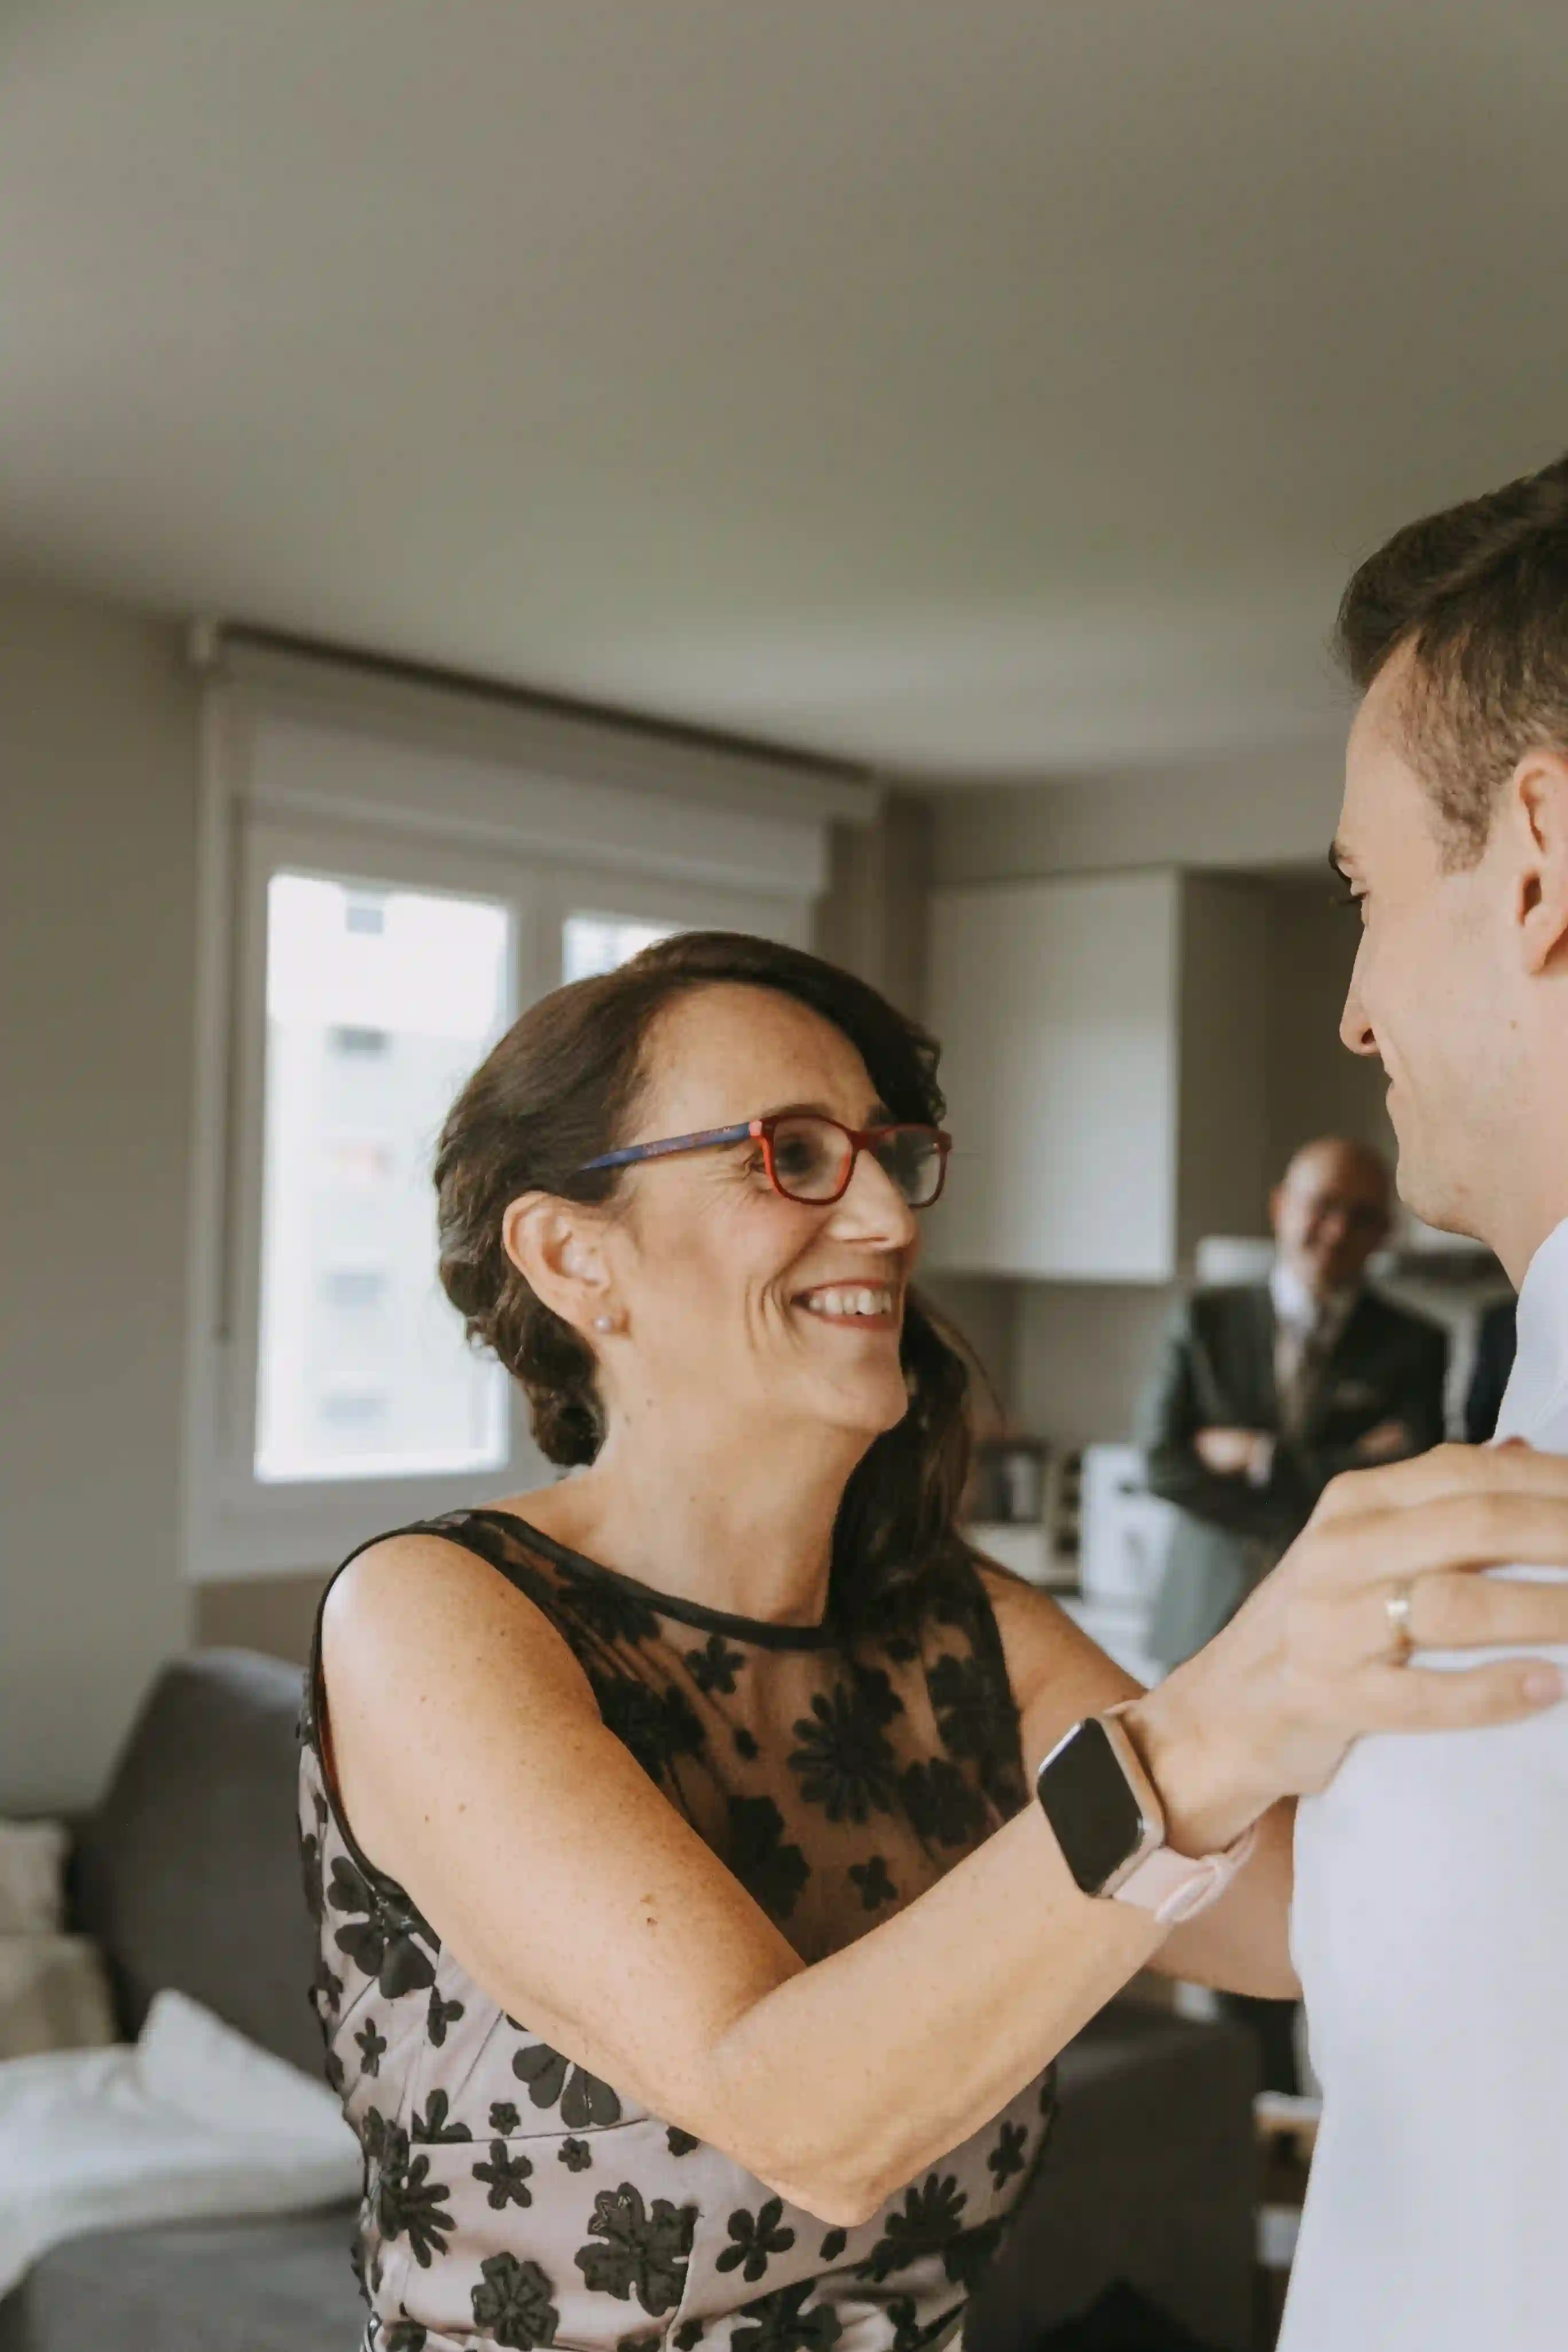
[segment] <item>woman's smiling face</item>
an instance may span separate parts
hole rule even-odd
[[[815,1422],[868,1441],[903,1418],[908,1401],[900,1352],[904,1302],[918,1248],[917,1219],[875,1160],[860,1153],[845,1197],[826,1206],[795,1203],[771,1189],[760,1141],[752,1140],[633,1165],[622,1176],[603,1234],[606,1283],[624,1329],[600,1354],[600,1386],[613,1420],[681,1402],[735,1422],[773,1425]],[[775,1111],[811,1109],[859,1129],[889,1118],[856,1047],[836,1027],[794,998],[759,986],[718,982],[678,996],[655,1020],[647,1042],[642,1088],[623,1141],[632,1143],[730,1126]]]

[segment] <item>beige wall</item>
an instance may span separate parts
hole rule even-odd
[[[187,1214],[197,767],[196,692],[173,628],[29,585],[0,587],[0,1057],[7,1144],[0,1159],[0,1809],[75,1804],[92,1795],[155,1665],[186,1641],[186,1606],[177,1568],[180,1402]]]
[[[1061,873],[1166,866],[1214,871],[1299,867],[1323,870],[1338,813],[1342,771],[1342,745],[1328,742],[1271,754],[1102,774],[1037,785],[952,790],[934,795],[931,873],[936,882],[966,882]]]
[[[932,818],[929,804],[910,794],[889,791],[870,826],[838,824],[832,829],[829,888],[818,909],[816,943],[820,953],[871,982],[903,1009],[919,1016],[924,1000],[928,888],[931,856]]]

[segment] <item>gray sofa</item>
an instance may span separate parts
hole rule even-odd
[[[71,1881],[74,1924],[98,1938],[108,1954],[123,2031],[133,2035],[161,1985],[183,1990],[276,2054],[317,2073],[322,2047],[305,1992],[315,1965],[294,1843],[296,1669],[245,1651],[210,1651],[169,1665],[153,1688],[99,1808],[80,1824]],[[1155,2011],[1118,2004],[1079,2038],[1060,2062],[1060,2115],[1051,2152],[966,2328],[967,2352],[1020,2352],[1123,2279],[1216,2352],[1245,2352],[1250,2339],[1255,2165],[1250,2111],[1255,2066],[1251,2039],[1236,2027],[1194,2025]],[[353,2352],[364,2316],[348,2258],[352,2208],[249,2222],[206,2222],[87,2234],[57,2247],[0,2305],[0,2352]]]

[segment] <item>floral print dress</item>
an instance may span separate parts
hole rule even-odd
[[[1049,2069],[981,2130],[854,2229],[831,2227],[784,2200],[722,2151],[667,2123],[550,2047],[473,1983],[403,1890],[365,1858],[339,1807],[323,1757],[319,1616],[301,1727],[300,1821],[308,1896],[320,1933],[320,1964],[310,1993],[327,2040],[327,2071],[363,2146],[366,2176],[353,2257],[370,2308],[363,2352],[447,2352],[456,2347],[575,2347],[587,2352],[919,2352],[951,2337],[1042,2154],[1053,2106]],[[509,1513],[480,1508],[424,1525],[493,1564],[548,1616],[585,1669],[605,1722],[809,1963],[845,1947],[934,1884],[1026,1801],[1016,1716],[988,1596],[974,1566],[962,1556],[906,1580],[857,1636],[732,1616],[660,1593],[567,1550]]]

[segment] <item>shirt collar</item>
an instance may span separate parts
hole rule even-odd
[[[1278,1320],[1293,1328],[1310,1329],[1320,1325],[1330,1329],[1346,1319],[1359,1294],[1355,1287],[1330,1294],[1320,1299],[1283,1260],[1277,1257],[1269,1274],[1269,1289]]]
[[[1568,1220],[1564,1220],[1542,1244],[1531,1259],[1520,1291],[1518,1307],[1518,1344],[1510,1401],[1526,1411],[1542,1410],[1568,1381]]]

